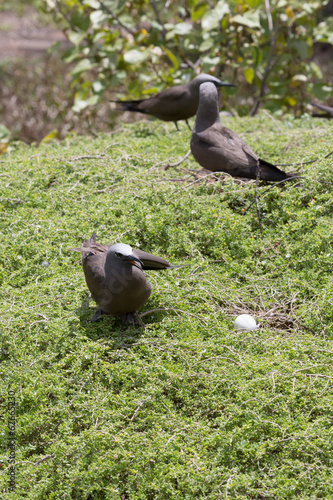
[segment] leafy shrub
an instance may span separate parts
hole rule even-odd
[[[75,96],[74,110],[79,111],[98,102],[107,89],[123,86],[132,97],[155,92],[171,84],[190,80],[197,72],[211,72],[217,75],[222,74],[240,86],[236,101],[231,99],[231,104],[236,105],[240,114],[255,114],[262,103],[271,110],[294,110],[295,114],[300,114],[311,97],[325,98],[332,89],[323,79],[320,68],[311,60],[314,41],[333,43],[332,18],[322,19],[322,2],[311,0],[305,3],[298,0],[279,0],[270,6],[269,0],[265,2],[258,0],[214,0],[208,3],[201,0],[171,0],[166,3],[161,0],[137,0],[129,2],[125,0],[60,0],[56,2],[48,0],[48,9],[57,15],[66,28],[67,36],[74,46],[67,52],[65,60],[77,63],[72,71],[73,81],[81,85]]]

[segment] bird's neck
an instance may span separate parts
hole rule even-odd
[[[196,131],[199,132],[204,129],[211,126],[215,123],[220,121],[218,103],[215,99],[207,98],[203,101],[200,101],[196,117],[195,123]]]

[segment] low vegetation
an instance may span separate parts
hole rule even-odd
[[[333,124],[306,116],[296,121],[287,116],[279,122],[263,112],[258,118],[228,118],[224,123],[240,134],[262,158],[281,163],[302,162],[300,166],[283,168],[301,173],[305,177],[265,191],[267,185],[259,184],[263,231],[261,238],[255,205],[247,210],[255,195],[255,181],[244,182],[225,175],[202,175],[192,157],[178,163],[188,150],[190,133],[184,123],[178,134],[172,125],[155,121],[135,123],[95,139],[73,136],[36,147],[13,141],[0,160],[0,218],[1,352],[0,374],[1,394],[6,397],[9,385],[16,397],[16,491],[8,493],[8,464],[5,449],[0,447],[1,499],[180,499],[329,499],[333,497],[332,382],[333,322],[332,227],[333,156],[307,165],[303,162],[324,157],[332,147]],[[104,317],[96,323],[89,323],[96,306],[88,298],[79,255],[67,249],[78,245],[95,230],[101,242],[121,241],[189,266],[158,273],[148,272],[154,293],[141,311],[144,327],[124,329],[118,318]],[[233,330],[234,317],[243,312],[252,314],[261,325],[255,332]],[[2,437],[6,432],[6,420],[0,420]]]

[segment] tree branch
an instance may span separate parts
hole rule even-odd
[[[269,0],[265,0],[266,11],[267,15],[268,23],[270,34],[270,48],[264,72],[261,83],[259,94],[255,101],[253,106],[250,111],[249,116],[254,116],[257,112],[259,108],[262,98],[264,95],[266,82],[269,74],[271,71],[276,61],[273,62],[274,50],[275,50],[277,34],[279,26],[279,20],[276,21],[275,30],[274,29]]]

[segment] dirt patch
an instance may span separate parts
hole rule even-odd
[[[41,25],[38,15],[34,9],[28,9],[22,17],[18,16],[15,12],[11,11],[0,12],[0,59],[12,59],[20,57],[31,57],[47,51],[53,43],[60,42],[63,47],[68,46],[68,41],[62,31],[50,26]]]

